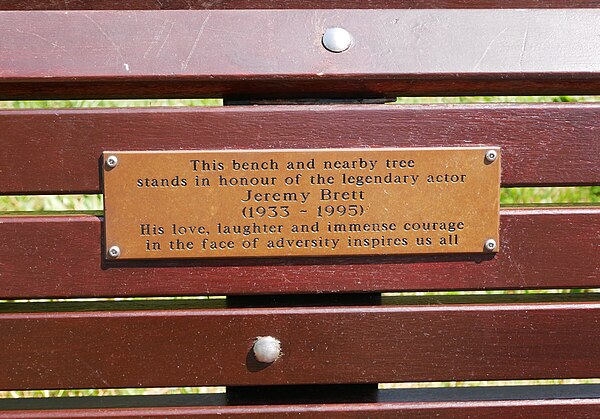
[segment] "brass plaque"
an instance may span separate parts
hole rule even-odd
[[[412,148],[212,151],[104,152],[103,159],[106,242],[107,258],[130,259],[252,257],[370,255],[402,254],[496,252],[499,246],[500,149],[492,147],[466,148]]]

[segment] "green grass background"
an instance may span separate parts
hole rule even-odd
[[[50,196],[0,196],[0,212],[27,211],[101,211],[103,206],[101,195],[52,195]],[[501,189],[501,201],[502,205],[542,203],[567,204],[580,203],[600,203],[600,186],[586,187],[542,188],[523,188]],[[88,100],[66,101],[10,101],[0,102],[0,109],[74,108],[113,107],[184,106],[222,106],[222,101],[217,99],[205,99],[201,100]],[[49,397],[72,396],[128,395],[147,394],[175,394],[217,392],[225,391],[224,387],[188,387],[184,388],[134,389],[45,390],[41,391],[0,391],[0,397]],[[530,96],[526,97],[510,96],[493,96],[491,97],[433,97],[399,98],[392,106],[400,106],[406,104],[446,103],[453,104],[504,102],[514,103],[523,102],[600,102],[600,96]],[[437,387],[487,385],[554,384],[585,383],[600,383],[600,378],[587,380],[547,380],[525,381],[421,383],[380,384],[380,388],[419,387]],[[581,292],[581,290],[564,290],[572,292]]]

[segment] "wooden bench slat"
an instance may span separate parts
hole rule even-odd
[[[132,396],[0,399],[0,418],[22,418],[123,417],[138,417],[143,414],[147,417],[177,417],[225,415],[229,417],[346,417],[363,417],[368,414],[380,417],[429,417],[433,415],[444,417],[464,416],[468,413],[474,416],[495,414],[499,417],[516,416],[537,417],[543,415],[578,417],[588,417],[594,415],[600,407],[597,385],[545,385],[539,386],[466,387],[448,388],[377,390],[369,400],[360,399],[351,404],[347,404],[347,397],[340,399],[330,397],[332,386],[314,386],[313,393],[322,392],[305,400],[298,396],[298,386],[285,386],[265,403],[261,400],[269,398],[275,387],[261,387],[265,392],[260,400],[251,406],[247,403],[232,403],[227,394],[203,394]],[[287,399],[280,394],[290,394]]]
[[[452,8],[466,9],[481,8],[485,9],[492,8],[596,8],[600,7],[599,3],[595,0],[437,0],[319,0],[308,3],[302,0],[288,0],[284,1],[268,0],[219,0],[207,2],[203,0],[144,0],[82,0],[4,0],[0,5],[0,10],[117,10],[121,9],[134,10],[147,10],[160,9],[164,10],[183,9],[317,9],[429,9]]]
[[[113,299],[65,299],[61,300],[5,302],[0,305],[0,313],[39,313],[84,312],[130,311],[153,310],[198,310],[236,308],[327,307],[351,306],[355,307],[379,305],[388,306],[463,305],[471,304],[478,305],[530,304],[543,303],[587,303],[600,301],[600,293],[596,292],[567,293],[558,291],[543,293],[492,293],[462,294],[434,293],[434,295],[414,295],[414,293],[394,293],[382,295],[378,294],[370,298],[373,294],[295,294],[277,295],[210,297],[157,298]],[[254,388],[245,386],[245,390]],[[348,394],[344,389],[343,394]],[[238,393],[241,387],[237,387]]]
[[[352,257],[168,260],[104,260],[103,218],[96,215],[0,213],[0,298],[171,296],[226,293],[228,299],[203,299],[66,300],[60,303],[10,302],[0,304],[0,390],[226,386],[228,392],[190,404],[149,397],[72,399],[68,406],[36,404],[22,408],[0,399],[0,417],[161,417],[165,416],[326,417],[590,416],[600,411],[599,387],[564,388],[556,398],[552,387],[521,388],[517,397],[509,397],[510,390],[465,389],[462,396],[446,389],[412,398],[407,393],[378,391],[377,382],[574,379],[600,377],[600,346],[595,345],[600,317],[600,294],[561,297],[472,295],[455,297],[380,296],[383,291],[600,287],[600,205],[501,209],[500,253]],[[280,11],[272,0],[162,1],[132,0],[115,6],[116,0],[31,1],[9,0],[0,5],[0,100],[44,99],[222,97],[225,105],[280,104],[274,108],[0,111],[0,194],[102,193],[100,153],[108,148],[126,150],[243,149],[500,145],[505,155],[503,186],[600,185],[600,144],[595,136],[600,105],[466,106],[330,106],[337,103],[381,103],[395,96],[596,94],[600,93],[600,5],[584,0],[552,9],[559,0],[433,0],[423,10],[409,10],[426,0],[369,0],[359,5],[372,10],[338,10],[340,0],[323,1],[325,10],[289,10],[301,2],[292,0]],[[251,353],[256,337],[271,335],[282,341],[282,355],[271,365],[259,363]],[[325,29],[337,26],[350,30],[354,45],[341,55],[326,51],[320,38]]]
[[[335,411],[339,406],[348,402],[350,394],[356,399],[352,403],[357,406],[357,411],[396,409],[412,409],[417,405],[424,409],[439,406],[468,407],[471,403],[486,402],[495,402],[499,405],[512,406],[521,401],[532,401],[523,406],[566,404],[596,404],[599,399],[599,384],[578,384],[574,385],[528,385],[386,389],[376,389],[360,397],[360,385],[270,386],[252,387],[252,398],[240,400],[228,393],[177,394],[133,396],[89,396],[0,399],[0,418],[7,411],[26,410],[40,412],[66,410],[70,412],[79,409],[90,413],[99,408],[112,413],[116,409],[131,408],[197,408],[202,412],[211,411],[211,408],[231,409],[232,414],[247,408],[251,405],[256,406],[265,413],[286,410],[300,411],[310,404],[317,408],[315,412]]]
[[[501,418],[510,417],[545,418],[550,416],[555,417],[583,418],[596,417],[600,411],[600,399],[562,399],[548,400],[542,399],[518,400],[464,401],[456,400],[445,402],[410,402],[406,401],[370,403],[300,404],[239,406],[168,406],[152,407],[149,403],[147,407],[95,408],[68,409],[60,405],[72,400],[58,399],[54,409],[34,409],[7,411],[0,410],[0,419],[89,418],[105,418],[109,417],[130,418],[166,418],[212,417],[275,418],[287,417],[300,418],[363,418],[367,415],[375,415],[379,418],[429,418],[433,416],[441,418],[472,417]],[[150,395],[141,397],[153,399]],[[34,403],[41,400],[33,398]]]
[[[180,295],[265,294],[294,293],[416,290],[593,287],[600,287],[600,261],[597,256],[600,245],[600,207],[567,208],[558,209],[529,209],[501,210],[500,252],[496,256],[483,254],[461,255],[376,256],[349,258],[304,258],[156,261],[106,261],[101,250],[102,236],[101,218],[92,216],[27,217],[23,216],[0,217],[0,282],[2,286],[1,298],[95,297]]]
[[[124,418],[136,418],[143,417],[148,419],[205,417],[250,418],[267,419],[288,418],[315,418],[319,419],[340,418],[354,418],[375,417],[385,419],[408,418],[449,418],[465,417],[476,418],[481,417],[502,419],[508,417],[546,418],[550,417],[588,418],[597,416],[600,409],[600,399],[575,399],[571,400],[542,400],[499,402],[465,402],[431,403],[361,404],[353,403],[334,405],[302,405],[216,407],[132,408],[92,410],[77,410],[0,412],[0,419],[69,419],[76,418],[101,419],[113,417]]]
[[[594,94],[600,92],[600,43],[596,30],[600,23],[600,11],[591,9],[447,10],[333,10],[157,11],[50,11],[0,12],[0,78],[2,99],[165,97],[384,97],[408,95],[539,94]],[[321,37],[326,28],[341,25],[353,35],[356,44],[343,54],[327,52],[321,45]],[[569,31],[563,31],[564,22],[569,22]]]
[[[583,185],[600,184],[600,145],[596,133],[600,128],[600,104],[555,104],[477,105],[388,105],[282,106],[259,106],[250,108],[108,109],[69,110],[59,109],[0,111],[0,130],[3,134],[0,152],[0,194],[41,193],[101,193],[99,159],[103,150],[228,149],[317,148],[353,147],[408,147],[492,145],[502,147],[502,184],[506,186]]]
[[[583,378],[600,376],[600,347],[594,344],[600,319],[600,303],[555,303],[492,305],[329,307],[205,310],[36,313],[0,313],[0,330],[4,342],[0,350],[0,389],[43,389],[198,386],[205,385],[252,385],[374,383],[380,382]],[[282,343],[282,357],[271,365],[259,364],[249,352],[257,336],[276,336]]]

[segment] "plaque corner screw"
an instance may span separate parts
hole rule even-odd
[[[116,156],[112,155],[111,155],[107,157],[105,161],[106,167],[109,169],[111,169],[117,166],[118,164],[118,159]]]
[[[120,248],[117,246],[111,246],[108,250],[107,254],[108,254],[109,257],[114,259],[119,257],[121,253]]]
[[[281,344],[279,340],[271,336],[263,336],[257,338],[254,343],[253,348],[253,353],[256,360],[262,363],[273,363],[280,357],[281,353]]]
[[[485,155],[485,157],[486,161],[491,163],[492,162],[496,160],[498,156],[498,152],[495,150],[488,150]]]
[[[496,250],[497,245],[496,241],[493,239],[488,239],[487,241],[486,239],[484,246],[487,251],[493,251],[495,248]]]
[[[327,28],[322,37],[322,44],[328,51],[336,53],[340,53],[345,51],[351,47],[353,43],[353,38],[351,34],[346,30],[342,28],[338,27]]]

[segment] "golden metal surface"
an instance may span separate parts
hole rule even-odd
[[[500,149],[492,147],[455,148],[272,150],[129,152],[105,152],[103,161],[106,228],[105,250],[117,245],[120,259],[310,256],[485,252],[484,245],[491,238],[499,245]],[[492,163],[485,158],[487,150],[496,150],[498,157]]]

